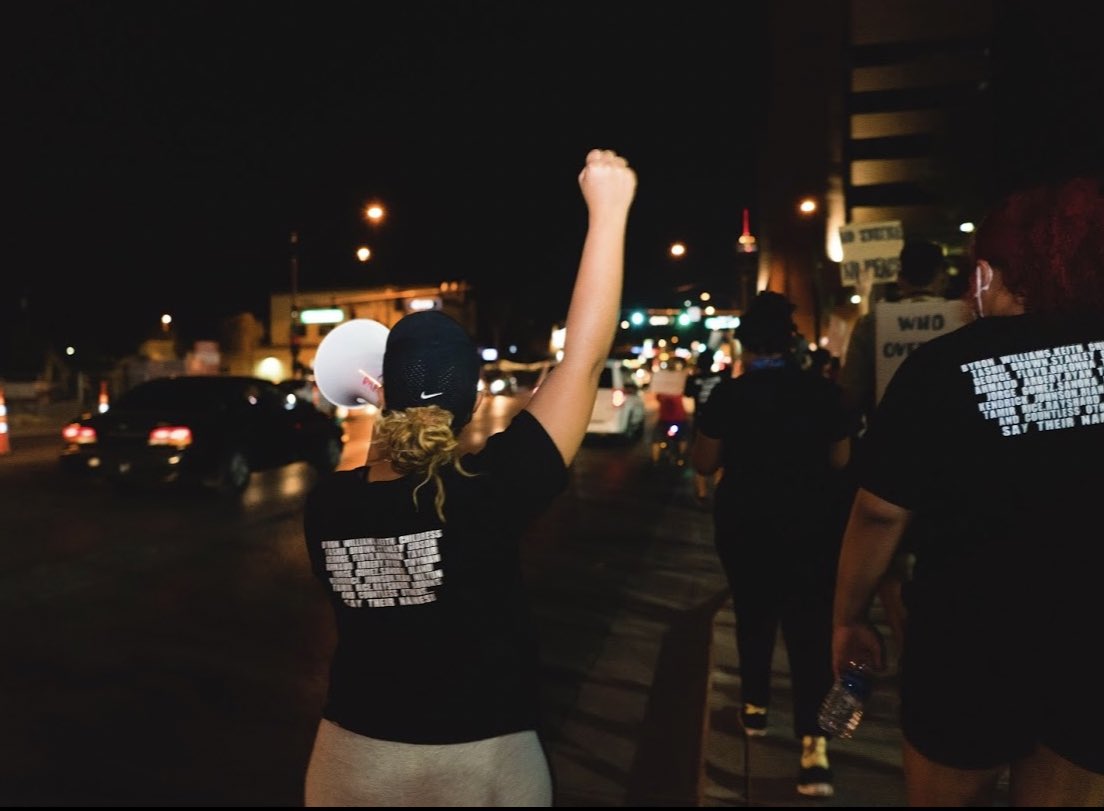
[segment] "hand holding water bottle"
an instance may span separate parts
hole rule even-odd
[[[861,721],[866,703],[872,689],[872,675],[866,665],[852,661],[839,676],[822,703],[818,716],[818,724],[824,732],[838,738],[850,738]]]
[[[836,676],[836,681],[822,703],[817,721],[825,732],[838,738],[850,738],[861,721],[867,700],[872,690],[874,673],[884,668],[884,642],[875,628],[868,623],[837,625],[833,633],[833,669]]]

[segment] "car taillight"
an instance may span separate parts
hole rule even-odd
[[[169,445],[179,447],[184,447],[192,444],[192,432],[187,426],[163,426],[152,429],[149,436],[148,444],[152,446],[157,445]]]
[[[623,389],[613,389],[611,397],[613,407],[618,408],[624,405],[626,401],[626,395]]]
[[[97,437],[94,428],[76,423],[72,423],[63,427],[62,436],[66,441],[77,444],[88,444],[97,442]]]

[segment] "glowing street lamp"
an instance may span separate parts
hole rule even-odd
[[[375,225],[380,223],[386,215],[386,212],[382,205],[374,202],[367,205],[364,211],[365,218],[371,223]]]
[[[684,243],[680,242],[674,242],[669,249],[669,254],[673,257],[680,258],[686,254],[686,247]]]
[[[371,251],[367,246],[362,246],[357,249],[356,254],[358,260],[363,263],[368,261],[371,255]]]
[[[816,200],[810,197],[801,199],[798,205],[798,209],[801,214],[808,216],[816,212],[818,207]]]

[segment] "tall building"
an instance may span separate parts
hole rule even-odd
[[[869,291],[845,284],[840,275],[840,227],[846,224],[900,222],[904,234],[939,241],[952,253],[962,250],[968,237],[958,227],[976,211],[989,169],[985,166],[992,123],[990,93],[993,4],[988,0],[849,0],[812,4],[784,0],[772,3],[773,87],[761,181],[767,215],[760,269],[760,286],[786,293],[798,306],[798,324],[803,334],[840,354],[851,322],[882,292],[877,284]],[[855,292],[871,293],[855,304],[850,299]]]
[[[956,246],[964,242],[959,226],[977,200],[977,190],[972,188],[972,179],[989,175],[982,163],[990,156],[985,144],[992,129],[990,52],[992,24],[992,3],[976,0],[966,3],[950,0],[850,0],[841,159],[845,220],[852,223],[901,221],[905,233]]]
[[[770,0],[771,91],[761,150],[758,287],[785,292],[798,306],[798,324],[804,334],[842,353],[852,321],[888,290],[878,284],[857,305],[849,302],[856,289],[841,282],[839,228],[846,224],[901,222],[903,234],[941,242],[952,259],[965,253],[970,236],[960,225],[978,220],[1000,195],[1015,187],[1069,173],[1104,173],[1104,66],[1092,6],[1070,0],[838,0],[810,4],[801,0]],[[816,208],[801,212],[798,203],[807,199]]]

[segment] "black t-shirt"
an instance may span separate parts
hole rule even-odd
[[[709,372],[688,375],[684,387],[684,396],[692,398],[695,404],[694,419],[698,419],[705,404],[718,384],[727,378],[719,373]]]
[[[478,475],[465,478],[450,468],[442,472],[446,495],[444,524],[436,514],[432,481],[418,492],[418,509],[412,495],[421,477],[368,483],[365,468],[331,474],[310,493],[305,508],[305,534],[313,569],[331,596],[339,637],[331,667],[324,717],[347,729],[374,738],[420,744],[440,744],[479,740],[538,727],[538,654],[524,592],[518,542],[531,521],[565,488],[567,478],[562,456],[537,419],[522,410],[505,430],[490,437],[480,452],[462,457],[463,469]]]
[[[909,355],[893,377],[871,421],[857,465],[859,485],[883,499],[914,511],[909,536],[917,557],[908,599],[911,608],[945,612],[950,616],[982,615],[1003,626],[1017,622],[1014,608],[1036,613],[1043,607],[1060,609],[1065,625],[1075,600],[1093,600],[1102,558],[1100,499],[1104,491],[1104,318],[1092,324],[1059,323],[1026,316],[984,318],[925,343]],[[1100,610],[1084,605],[1073,614],[1098,614]]]
[[[841,389],[830,380],[804,372],[791,362],[775,368],[751,368],[739,377],[724,380],[714,388],[697,421],[697,430],[706,437],[722,440],[721,461],[724,470],[716,498],[719,526],[725,515],[732,515],[732,520],[804,532],[838,514],[842,483],[840,474],[830,469],[830,445],[849,436],[849,421],[841,401]]]

